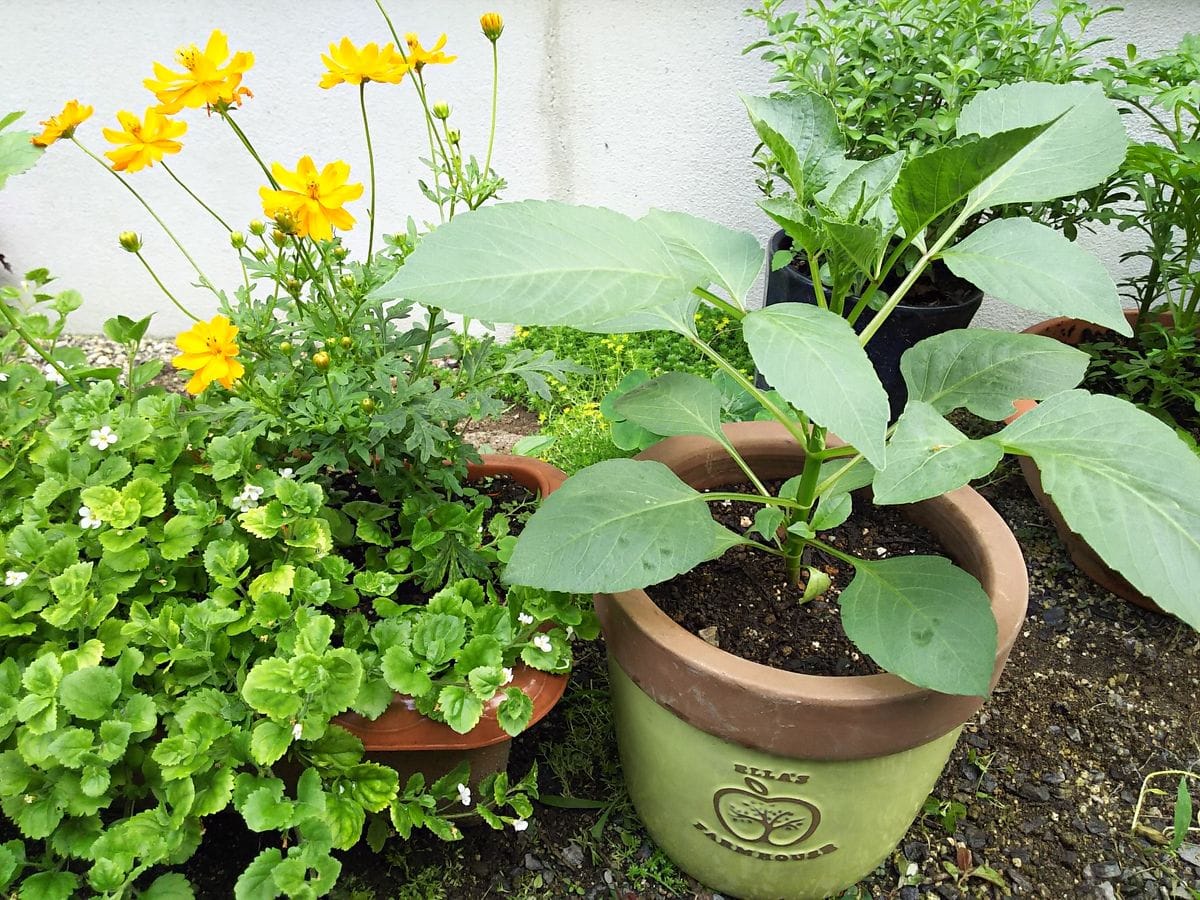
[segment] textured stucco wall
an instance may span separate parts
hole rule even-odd
[[[603,204],[635,214],[654,206],[690,211],[766,237],[772,226],[755,206],[754,170],[747,157],[755,142],[737,94],[766,91],[767,67],[739,51],[758,35],[758,23],[740,15],[746,0],[710,0],[686,3],[627,0],[480,0],[480,4],[391,1],[388,6],[400,31],[416,30],[427,43],[445,30],[458,63],[428,70],[431,97],[449,99],[469,151],[484,155],[491,54],[476,24],[479,12],[496,7],[508,23],[501,45],[501,115],[493,166],[509,180],[507,199],[534,197]],[[319,90],[320,53],[344,34],[359,42],[388,39],[384,24],[370,0],[351,2],[212,0],[202,3],[94,0],[0,1],[8,42],[0,65],[1,111],[26,108],[28,128],[75,96],[97,109],[78,135],[96,153],[107,147],[99,132],[123,108],[141,113],[154,100],[141,86],[153,60],[169,61],[176,45],[204,40],[214,26],[227,32],[233,49],[252,50],[257,59],[245,82],[255,93],[237,117],[265,157],[292,165],[306,152],[320,163],[341,157],[351,163],[353,179],[366,181],[367,167],[354,87]],[[156,310],[154,333],[173,333],[186,321],[157,291],[135,258],[117,248],[116,233],[135,228],[147,241],[146,253],[169,286],[201,313],[211,310],[210,298],[193,286],[190,268],[123,188],[70,144],[59,144],[28,174],[12,179],[0,195],[0,248],[18,271],[44,265],[88,299],[73,319],[75,331],[93,331],[115,311],[138,316]],[[436,214],[416,189],[425,139],[411,88],[373,85],[367,87],[379,172],[380,228],[397,231],[410,214],[422,222]],[[175,172],[237,227],[261,213],[256,190],[264,178],[221,122],[192,109],[183,153],[169,160]],[[232,287],[241,276],[222,231],[156,167],[131,178],[215,281]],[[1148,50],[1170,47],[1184,31],[1200,31],[1200,0],[1126,0],[1126,13],[1110,18],[1104,32]],[[1033,317],[990,301],[977,321],[1012,328]],[[1122,244],[1105,236],[1089,240],[1115,272]],[[349,236],[356,250],[366,249],[365,201],[354,205],[361,224]]]

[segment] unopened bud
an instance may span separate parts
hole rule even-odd
[[[447,132],[447,137],[450,144],[455,145],[459,143],[461,137],[460,132],[456,129],[452,129]]]
[[[286,241],[287,236],[284,232],[278,229],[274,229],[271,236],[272,241],[277,247],[281,247]]]
[[[280,342],[279,349],[282,353],[289,354],[293,351],[293,344],[289,341]]]
[[[302,287],[302,282],[293,276],[286,279],[284,286],[288,293],[294,296],[298,296]]]
[[[245,235],[241,232],[235,232],[230,233],[230,242],[233,247],[240,250],[245,247],[246,240]]]
[[[374,399],[370,397],[365,397],[360,402],[360,407],[365,413],[370,414],[376,410],[376,403]]]
[[[312,363],[317,370],[322,372],[326,371],[329,367],[331,359],[329,354],[324,351],[320,351],[312,355]]]
[[[120,233],[118,238],[120,246],[127,251],[131,253],[137,253],[142,247],[142,241],[139,235],[132,231],[125,231]]]
[[[356,281],[352,273],[344,273],[339,280],[342,287],[348,290],[352,290],[356,286]]]
[[[334,250],[332,255],[339,261],[344,260],[348,255],[349,251],[343,246],[338,245]]]
[[[445,100],[439,100],[434,103],[432,109],[432,113],[435,118],[442,120],[448,119],[450,115],[450,106]]]
[[[352,348],[353,344],[352,339],[348,336],[343,336],[339,342],[340,345],[343,350],[348,350]]]
[[[266,249],[262,247],[257,247],[252,250],[252,254],[258,261],[266,261],[268,254]]]
[[[498,40],[504,29],[504,23],[500,14],[495,12],[487,12],[482,15],[480,19],[480,23],[483,34],[491,41],[494,42]]]
[[[262,236],[265,232],[266,225],[260,220],[251,220],[248,226],[248,229],[253,236]]]
[[[279,230],[288,235],[296,233],[296,223],[295,218],[291,212],[287,210],[279,210],[273,218]]]

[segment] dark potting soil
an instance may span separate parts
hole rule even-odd
[[[748,660],[794,672],[816,675],[870,675],[883,671],[869,657],[861,653],[844,632],[836,598],[855,574],[849,565],[813,548],[810,563],[830,576],[833,588],[822,597],[803,603],[802,589],[789,580],[783,560],[750,548],[737,547],[683,575],[646,589],[655,603],[677,623],[715,646]],[[822,535],[823,539],[858,558],[876,559],[915,554],[946,556],[939,543],[928,531],[907,521],[897,509],[860,502],[844,525]],[[747,533],[760,506],[749,502],[721,501],[710,505],[715,521],[738,533]],[[753,486],[745,483],[729,490],[754,493]],[[767,488],[776,491],[781,482],[773,482]]]

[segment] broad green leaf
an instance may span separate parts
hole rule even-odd
[[[762,267],[765,253],[754,236],[684,213],[653,209],[639,220],[651,227],[663,241],[670,253],[680,259],[683,265],[691,264],[699,266],[708,280],[722,286],[739,305],[744,305],[746,297]]]
[[[78,876],[71,872],[59,871],[44,871],[32,875],[22,881],[19,893],[20,900],[66,900],[74,896],[79,886]]]
[[[996,421],[1014,414],[1013,400],[1024,398],[1040,400],[1078,385],[1086,372],[1089,358],[1086,353],[1054,339],[1036,335],[971,328],[953,330],[924,339],[903,354],[900,365],[910,400],[924,401],[943,414],[962,407],[981,417]]]
[[[641,310],[601,322],[576,325],[582,331],[605,334],[617,334],[664,330],[687,336],[695,333],[695,316],[700,304],[700,298],[690,290],[686,293],[654,308]]]
[[[1005,85],[980,93],[963,107],[957,121],[958,136],[975,134],[987,136],[1051,122],[1046,129],[970,193],[968,211],[977,211],[1003,204],[1039,202],[1072,195],[1098,184],[1118,169],[1126,154],[1127,133],[1116,108],[1097,84],[1054,84],[1028,82]]]
[[[845,144],[838,126],[836,111],[828,99],[812,92],[797,92],[762,98],[742,96],[752,124],[760,138],[781,165],[797,197],[804,203],[824,187],[826,181],[844,157]]]
[[[717,387],[708,379],[686,373],[672,372],[654,379],[619,396],[613,405],[616,414],[660,436],[705,435],[725,445],[726,439],[721,428],[722,397]]]
[[[997,629],[988,598],[977,579],[942,557],[907,556],[875,561],[857,560],[855,576],[840,596],[842,623],[851,640],[885,669],[919,686],[951,694],[982,696],[988,694],[997,646]]]
[[[152,518],[161,514],[165,508],[165,499],[162,489],[154,482],[148,478],[140,477],[132,480],[122,488],[121,493],[123,498],[134,501],[138,504],[140,517]]]
[[[810,206],[803,206],[790,197],[773,197],[759,201],[759,205],[779,226],[792,240],[794,249],[804,251],[807,256],[816,258],[824,247],[824,224],[816,207]]]
[[[1008,451],[1030,456],[1038,466],[1044,491],[1053,499],[1067,524],[1109,565],[1166,610],[1200,631],[1200,490],[1200,459],[1160,420],[1115,397],[1070,391],[1052,396],[993,437]]]
[[[383,810],[396,798],[399,788],[399,775],[394,768],[376,763],[364,762],[350,768],[346,773],[349,789],[352,797],[369,811],[376,812]]]
[[[164,539],[159,545],[159,551],[165,560],[177,560],[187,556],[196,546],[203,536],[207,521],[201,517],[189,515],[176,515],[167,521],[164,527]]]
[[[284,829],[293,825],[294,803],[282,797],[282,785],[277,784],[273,786],[264,786],[252,792],[239,809],[249,829],[256,832],[272,831]]]
[[[665,465],[655,462],[620,459],[605,461],[583,469],[548,497],[528,522],[517,543],[504,576],[509,583],[574,593],[615,592],[655,584],[687,571],[706,560],[715,558],[742,539],[715,523],[701,494],[680,481]]]
[[[611,210],[543,201],[496,204],[460,215],[425,237],[393,278],[374,294],[383,298],[400,297],[489,321],[525,324],[582,326],[599,323],[675,300],[691,288],[652,227]]]
[[[391,688],[398,693],[410,696],[424,696],[432,687],[432,681],[424,669],[419,668],[411,653],[405,647],[393,646],[384,654],[381,664],[384,679]]]
[[[896,152],[857,165],[829,194],[826,205],[846,221],[876,220],[888,228],[895,220],[895,214],[885,199],[893,189],[905,158],[904,152]]]
[[[929,224],[964,200],[968,194],[1049,127],[1049,123],[1039,125],[1006,131],[954,145],[944,146],[907,160],[891,194],[891,201],[906,235],[919,235]]]
[[[231,585],[239,583],[241,579],[241,571],[248,561],[248,549],[242,541],[219,539],[210,542],[204,550],[204,568],[213,579],[224,585]]]
[[[289,564],[282,564],[270,572],[266,572],[256,577],[249,586],[249,596],[256,601],[266,593],[275,593],[287,596],[293,589],[295,578],[295,567]]]
[[[479,698],[462,687],[452,685],[443,688],[439,696],[438,707],[445,717],[446,722],[457,734],[465,734],[472,730],[479,721],[482,714],[483,704]]]
[[[76,717],[88,720],[99,720],[111,714],[113,705],[121,690],[120,678],[113,669],[102,667],[90,667],[77,670],[64,676],[59,687],[59,699],[63,706]]]
[[[851,326],[839,315],[809,304],[783,303],[752,311],[742,320],[744,339],[760,372],[787,401],[858,449],[872,464],[881,465],[889,410],[887,396],[873,367]]]
[[[235,900],[273,900],[282,893],[274,881],[273,874],[276,867],[283,859],[279,848],[271,847],[259,853],[239,877],[234,887]]]
[[[944,494],[991,472],[1003,457],[1003,450],[992,441],[973,441],[944,419],[936,409],[927,403],[910,400],[899,420],[887,447],[886,466],[876,473],[873,483],[874,501],[883,505],[915,502]]]
[[[277,719],[283,719],[293,716],[300,709],[303,699],[298,693],[287,662],[278,658],[268,658],[257,663],[248,674],[242,688],[242,696],[253,709]]]
[[[177,873],[170,873],[160,876],[138,895],[140,900],[193,900],[195,894],[191,885],[183,874]]]
[[[527,728],[533,713],[533,702],[524,692],[517,688],[510,688],[505,691],[504,698],[497,708],[497,720],[502,729],[511,736],[515,737]]]
[[[1172,838],[1169,845],[1170,852],[1176,852],[1188,837],[1188,832],[1192,822],[1192,812],[1193,808],[1188,783],[1187,776],[1181,776],[1177,787],[1175,809],[1174,808]]]
[[[423,617],[413,632],[412,649],[417,656],[426,659],[433,667],[438,667],[450,661],[458,652],[463,645],[466,633],[466,622],[459,616],[447,614],[431,614]]]
[[[461,675],[466,675],[478,667],[484,667],[493,668],[502,666],[503,662],[502,648],[499,640],[489,634],[476,634],[462,649],[458,654],[454,670]]]
[[[835,528],[844,523],[852,511],[852,500],[850,494],[846,492],[837,492],[821,496],[811,522],[811,527],[814,532],[820,532]]]
[[[1024,218],[1004,218],[990,221],[941,254],[944,261],[954,274],[969,281],[986,293],[1019,307],[1050,314],[1076,317],[1107,327],[1123,335],[1130,335],[1133,331],[1122,313],[1122,304],[1111,276],[1097,258],[1053,229]]]
[[[848,260],[864,274],[871,276],[876,274],[881,258],[888,247],[881,226],[875,222],[867,225],[827,219],[825,223],[825,230],[833,244]]]
[[[269,766],[281,758],[290,746],[293,740],[293,733],[291,727],[268,720],[264,720],[256,724],[252,732],[250,748],[252,757],[258,765]]]
[[[31,144],[30,139],[34,136],[31,132],[13,131],[0,134],[0,188],[4,187],[5,183],[10,176],[22,173],[32,167],[38,160],[44,150]]]

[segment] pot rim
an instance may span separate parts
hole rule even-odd
[[[351,711],[339,715],[331,721],[359,737],[367,751],[473,750],[511,740],[511,736],[498,725],[496,709],[503,698],[499,692],[486,704],[480,722],[469,732],[460,735],[446,724],[433,721],[417,712],[407,696],[394,693],[389,707],[377,718],[372,720]],[[468,465],[468,480],[475,481],[498,475],[506,475],[543,498],[561,486],[567,477],[561,470],[541,460],[505,454],[484,454],[480,463]],[[533,701],[534,711],[527,727],[531,727],[547,715],[562,697],[569,676],[543,672],[520,663],[515,666],[512,686],[523,688]]]
[[[862,759],[894,753],[931,741],[960,726],[978,710],[985,698],[941,693],[916,686],[892,674],[838,677],[794,673],[746,660],[711,645],[679,625],[657,607],[643,589],[597,595],[595,600],[611,656],[645,693],[689,723],[723,739],[780,756],[813,759]],[[902,507],[906,515],[935,532],[955,561],[978,577],[991,600],[998,627],[998,644],[991,685],[995,685],[1023,624],[1028,597],[1028,576],[1018,543],[998,513],[975,491],[966,486],[937,498]],[[718,443],[704,437],[669,437],[638,457],[691,468],[679,474],[700,491],[742,474]],[[771,422],[750,422],[725,425],[726,435],[764,478],[780,477],[802,457],[801,449],[781,425]]]

